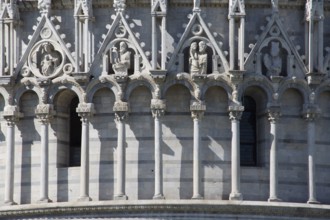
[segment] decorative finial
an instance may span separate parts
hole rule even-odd
[[[200,12],[201,11],[200,6],[200,0],[194,0],[194,5],[193,12]]]
[[[279,0],[271,0],[272,7],[273,13],[278,13],[279,12],[278,1]]]
[[[51,0],[38,0],[38,8],[40,11],[41,15],[45,16],[49,16],[51,5]]]
[[[6,0],[2,2],[1,3],[1,10],[5,10],[3,9],[7,8],[8,16],[8,18],[15,20],[19,20],[19,13],[17,4],[17,0]]]
[[[126,6],[126,0],[114,0],[113,7],[114,7],[116,12],[123,12],[125,10]]]

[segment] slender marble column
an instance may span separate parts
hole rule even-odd
[[[162,132],[161,131],[161,118],[164,114],[165,112],[165,108],[157,108],[157,105],[154,109],[152,105],[152,112],[154,119],[154,123],[155,151],[155,192],[153,198],[154,199],[164,199],[163,190],[163,179],[162,160],[161,136]]]
[[[81,142],[81,155],[80,176],[80,196],[77,201],[89,201],[93,200],[89,197],[89,125],[90,117],[92,116],[93,112],[93,104],[87,103],[81,103],[78,105],[77,112],[78,114],[81,118],[82,125]]]
[[[319,203],[316,198],[315,181],[315,164],[314,160],[315,148],[315,120],[316,120],[318,116],[318,112],[316,111],[308,111],[304,116],[308,123],[308,132],[307,136],[308,140],[308,174],[309,194],[309,198],[307,203],[312,204],[317,204]]]
[[[18,121],[18,116],[17,107],[15,106],[6,106],[4,112],[4,117],[7,122],[6,148],[6,161],[5,182],[5,190],[4,201],[5,205],[14,205],[17,203],[15,203],[13,198],[14,192],[14,173],[15,151],[15,126],[17,119]]]
[[[231,17],[229,20],[229,41],[230,59],[230,70],[234,70],[235,68],[235,19]]]
[[[192,199],[203,199],[203,198],[200,193],[201,181],[200,169],[201,165],[200,154],[200,122],[204,114],[204,111],[197,110],[193,110],[192,113],[193,122],[194,126],[193,149],[193,194]]]
[[[51,113],[52,107],[52,106],[47,104],[38,105],[38,106],[36,110],[36,115],[39,120],[40,120],[41,126],[41,142],[40,159],[41,157],[40,166],[40,197],[39,202],[43,203],[52,202],[49,198],[48,192],[49,192],[48,188],[49,184],[49,133],[48,128],[49,130],[49,124],[52,117]]]
[[[270,129],[271,140],[270,157],[270,193],[268,201],[271,202],[276,202],[281,201],[278,197],[277,193],[278,177],[277,173],[278,169],[277,152],[277,123],[280,117],[280,111],[279,107],[277,108],[272,108],[268,110],[268,120],[269,118],[271,128]]]
[[[156,15],[154,12],[152,15],[152,67],[153,69],[157,69],[157,64],[158,52],[157,31],[157,24]]]
[[[242,200],[243,198],[242,194],[240,192],[240,125],[239,125],[242,114],[244,107],[242,106],[234,106],[229,108],[230,114],[231,125],[232,135],[232,141],[231,145],[232,149],[231,158],[231,171],[232,175],[231,188],[232,186],[231,192],[229,198],[231,200]]]
[[[121,102],[123,103],[115,103],[115,108],[114,106],[115,114],[115,119],[117,126],[118,131],[117,148],[117,174],[116,181],[117,179],[116,187],[116,191],[114,197],[115,200],[126,200],[127,198],[126,194],[125,193],[125,143],[125,121],[127,120],[128,116],[128,107],[127,103]]]

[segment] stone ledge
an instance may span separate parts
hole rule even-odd
[[[89,217],[96,216],[105,216],[109,217],[121,214],[141,214],[145,213],[152,214],[162,214],[166,213],[179,214],[209,214],[222,216],[223,215],[248,216],[290,217],[319,218],[330,219],[330,205],[320,205],[293,203],[278,202],[270,203],[266,202],[244,201],[238,201],[192,200],[139,200],[137,201],[104,201],[82,202],[69,202],[59,203],[37,204],[10,206],[4,206],[0,207],[0,218],[6,219],[19,217],[30,218],[45,216],[50,216],[54,217],[63,216]]]

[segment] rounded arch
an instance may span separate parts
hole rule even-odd
[[[247,97],[249,97],[253,99],[256,105],[256,108],[257,112],[261,112],[265,110],[266,109],[270,99],[269,95],[268,95],[266,90],[262,87],[258,85],[251,85],[245,88],[244,89],[240,100],[242,100],[242,104],[244,105],[245,100],[243,100]]]
[[[185,73],[179,73],[182,74],[183,78],[179,80],[175,78],[167,81],[164,85],[163,88],[161,98],[164,98],[169,88],[175,85],[182,85],[186,87],[190,92],[192,98],[194,97],[195,99],[195,92],[197,89],[196,85],[190,80],[187,78],[190,76],[183,77],[188,74]]]
[[[330,80],[327,80],[323,82],[315,91],[315,102],[318,103],[320,96],[323,92],[330,92]]]
[[[281,85],[280,86],[278,90],[278,99],[281,100],[286,90],[291,89],[295,89],[301,94],[303,98],[304,104],[308,103],[309,99],[309,95],[311,92],[311,90],[307,84],[306,81],[302,80],[292,79],[290,79],[286,81]]]
[[[229,84],[228,82],[224,80],[219,80],[215,81],[213,80],[209,80],[203,87],[201,93],[201,99],[204,100],[205,98],[205,96],[209,88],[210,89],[212,87],[219,87],[223,89],[227,94],[228,100],[230,99],[233,89]]]
[[[250,89],[256,88],[263,92],[265,96],[266,100],[266,102],[270,102],[271,99],[272,101],[272,96],[274,92],[273,86],[272,85],[268,79],[264,76],[259,76],[261,77],[255,77],[247,78],[239,88],[238,91],[238,99],[241,100],[246,92],[247,91]]]
[[[86,100],[89,103],[91,103],[94,97],[95,93],[101,89],[106,88],[107,88],[113,92],[117,102],[120,98],[118,95],[120,91],[119,85],[115,82],[111,80],[110,81],[102,82],[98,79],[95,79],[89,84],[86,90],[87,95]]]
[[[3,97],[5,106],[9,105],[10,104],[12,103],[9,103],[10,95],[6,89],[2,87],[0,87],[0,96],[1,96]]]
[[[151,82],[148,80],[144,78],[142,79],[136,79],[132,81],[127,85],[124,96],[124,100],[128,100],[131,94],[134,89],[140,86],[143,86],[148,88],[153,98],[155,98],[156,97],[155,90],[156,92],[155,83]]]
[[[76,94],[79,100],[79,103],[82,103],[86,101],[85,98],[85,92],[82,88],[77,86],[74,84],[66,82],[67,83],[62,84],[58,83],[50,87],[49,92],[49,103],[53,103],[55,98],[58,94],[64,90],[69,90]]]
[[[21,98],[25,93],[30,91],[36,93],[38,98],[38,101],[42,100],[42,97],[41,97],[43,93],[41,90],[41,88],[39,87],[34,86],[28,87],[22,84],[23,85],[21,85],[15,89],[16,93],[15,91],[14,100],[15,104],[19,105],[20,103]]]

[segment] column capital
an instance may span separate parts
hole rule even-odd
[[[153,117],[156,118],[156,117],[158,118],[164,115],[165,114],[166,106],[166,102],[165,100],[157,99],[152,99],[151,102],[151,109]]]
[[[83,123],[88,121],[87,120],[91,117],[92,117],[95,111],[94,110],[94,104],[90,103],[86,103],[82,102],[84,103],[79,103],[78,108],[77,106],[76,111],[81,118],[81,120]]]
[[[240,105],[231,105],[233,106],[229,106],[229,108],[228,108],[230,120],[240,120],[242,116],[242,114],[244,110],[244,106]]]
[[[190,109],[191,113],[193,119],[201,119],[204,115],[205,110],[206,112],[206,104],[205,106],[204,102],[200,101],[191,101]]]
[[[129,107],[128,103],[126,102],[118,101],[120,102],[115,102],[113,109],[113,110],[115,113],[115,119],[117,122],[121,122],[126,121],[128,117]]]
[[[36,117],[40,120],[40,122],[44,124],[45,123],[49,123],[53,117],[54,114],[53,105],[49,104],[39,104],[35,110]]]
[[[316,120],[321,114],[321,110],[316,106],[314,105],[312,106],[305,106],[302,115],[303,113],[303,118],[307,119],[305,120],[311,122]]]
[[[279,119],[281,115],[281,111],[280,106],[270,106],[270,108],[269,106],[267,110],[268,116],[268,120],[272,123],[276,123]]]
[[[18,121],[21,116],[22,118],[22,113],[19,112],[19,110],[18,106],[14,105],[8,105],[6,106],[5,106],[3,114],[4,119],[6,120],[8,125],[13,125]]]

